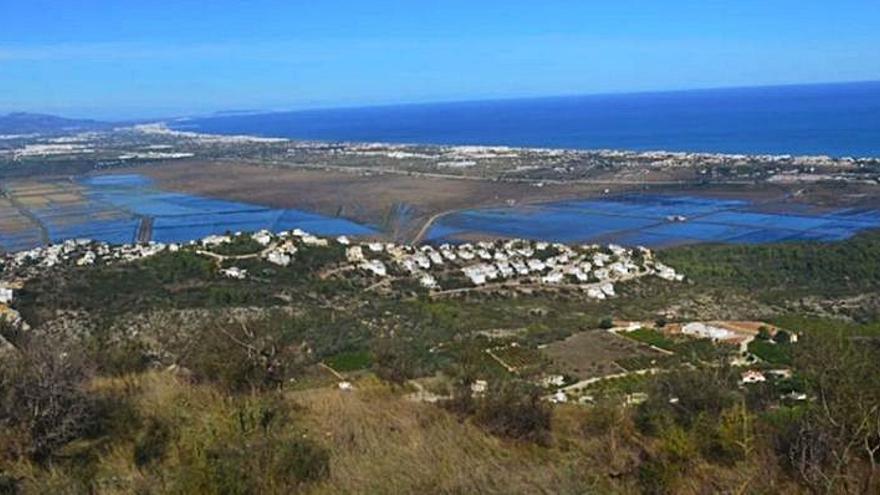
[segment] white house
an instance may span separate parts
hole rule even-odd
[[[229,236],[221,235],[211,235],[206,237],[201,240],[202,245],[207,246],[216,246],[227,243],[231,240]]]
[[[325,239],[316,236],[310,235],[306,235],[301,238],[303,243],[307,245],[316,246],[327,246],[329,242]]]
[[[91,265],[95,263],[96,259],[96,254],[92,251],[88,251],[75,263],[79,266]]]
[[[602,300],[606,299],[606,296],[602,290],[598,288],[594,287],[590,287],[587,291],[587,296],[594,299]]]
[[[352,246],[346,250],[346,257],[349,262],[359,262],[364,260],[364,255],[361,246]]]
[[[541,384],[545,387],[561,387],[565,382],[565,378],[563,375],[556,374],[552,375],[548,375],[541,380]]]
[[[736,334],[730,330],[698,322],[694,322],[683,326],[681,330],[682,334],[693,336],[699,338],[709,339],[714,341],[727,340],[734,338]]]
[[[536,272],[542,271],[546,269],[545,263],[537,259],[529,259],[527,262],[528,266],[531,271],[538,271]]]
[[[267,246],[271,243],[272,239],[272,234],[266,230],[262,230],[252,235],[252,239],[262,246]]]
[[[287,266],[291,263],[292,259],[290,255],[277,251],[271,251],[267,257],[267,261],[274,264],[281,266]]]
[[[232,267],[221,270],[221,274],[227,277],[241,280],[246,278],[247,274],[247,269],[241,269],[237,267]]]
[[[430,289],[438,288],[438,284],[436,280],[432,275],[428,274],[423,274],[420,280],[420,284],[424,287]]]
[[[379,260],[371,260],[362,262],[360,265],[361,268],[374,274],[375,275],[383,277],[387,275],[387,270],[384,264]]]
[[[478,379],[471,384],[471,390],[473,395],[480,395],[485,394],[488,389],[488,382],[485,380],[480,380]]]
[[[0,303],[7,304],[11,302],[14,298],[14,293],[13,289],[4,287],[0,287]]]
[[[762,372],[754,370],[749,370],[741,374],[741,384],[750,384],[766,382],[766,376]]]

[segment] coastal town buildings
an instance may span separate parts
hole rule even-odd
[[[651,252],[644,248],[626,248],[621,246],[571,245],[518,239],[490,242],[414,246],[402,244],[375,242],[358,243],[343,236],[333,239],[323,238],[298,229],[276,233],[264,230],[250,234],[240,233],[208,236],[185,245],[150,242],[146,243],[115,245],[82,239],[69,240],[62,243],[5,255],[3,279],[23,279],[56,266],[68,265],[84,267],[129,262],[167,252],[171,253],[186,249],[211,258],[218,263],[218,274],[226,278],[241,280],[248,278],[248,270],[230,264],[238,259],[262,259],[281,268],[296,264],[298,252],[302,247],[323,248],[333,245],[343,249],[338,273],[347,273],[345,265],[370,277],[387,278],[409,277],[421,287],[433,292],[443,292],[451,280],[463,279],[466,283],[456,282],[455,291],[472,289],[565,288],[581,290],[589,298],[601,300],[617,296],[616,284],[646,276],[654,276],[671,281],[680,281],[684,278],[672,268],[655,261]],[[683,328],[683,332],[718,340],[728,338],[728,332],[710,326],[696,324]],[[235,255],[225,253],[220,247],[248,238],[260,246],[257,252]],[[10,290],[0,289],[0,304],[13,298]]]

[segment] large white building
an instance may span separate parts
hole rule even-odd
[[[715,341],[729,340],[737,336],[735,333],[729,330],[715,326],[698,322],[694,322],[683,326],[681,330],[682,334],[688,335],[699,338],[709,339]]]

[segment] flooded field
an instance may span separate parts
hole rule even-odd
[[[136,174],[89,177],[78,181],[26,182],[5,187],[6,197],[0,199],[0,248],[9,251],[26,249],[48,242],[58,242],[72,238],[87,238],[114,243],[153,240],[163,242],[182,242],[228,231],[252,231],[266,228],[276,231],[298,228],[320,235],[369,235],[376,232],[371,228],[345,219],[330,217],[292,209],[276,209],[240,202],[215,199],[161,190],[155,187],[151,180]]]
[[[332,198],[329,184],[315,184],[329,204],[313,202],[304,183],[294,188],[289,181],[270,189],[274,199],[284,193],[288,204],[313,205],[304,209],[263,206],[254,202],[268,203],[253,185],[254,203],[238,198],[221,199],[169,189],[152,178],[138,174],[88,176],[79,180],[23,181],[4,185],[4,196],[0,197],[0,250],[15,251],[72,238],[88,238],[115,243],[140,241],[183,242],[226,231],[283,230],[298,228],[321,235],[391,235],[388,225],[342,218],[364,209],[355,207],[363,196],[376,198],[376,191],[360,181],[360,192],[342,188]],[[590,242],[657,247],[707,242],[740,243],[762,243],[809,240],[822,241],[843,240],[863,230],[880,228],[880,210],[869,208],[819,209],[793,202],[759,204],[734,197],[716,198],[682,194],[629,194],[589,200],[566,200],[523,206],[463,209],[439,217],[424,237],[430,243],[492,237],[515,237],[572,243]],[[390,211],[396,218],[409,216],[415,207],[427,211],[451,206],[411,203],[408,197],[390,199],[386,209],[375,207],[377,212]],[[305,210],[339,211],[338,216],[313,213]]]
[[[880,228],[880,209],[841,209],[820,212],[801,205],[790,204],[772,209],[743,200],[723,199],[688,196],[644,195],[627,195],[601,200],[565,201],[533,206],[478,209],[463,211],[442,217],[431,229],[427,239],[436,242],[483,236],[517,237],[569,243],[580,242],[614,243],[655,247],[708,242],[735,243],[763,243],[793,241],[833,241],[845,239],[863,230]]]

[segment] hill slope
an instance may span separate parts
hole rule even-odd
[[[0,116],[0,134],[17,134],[50,133],[80,131],[96,130],[110,128],[111,124],[94,120],[82,119],[72,119],[50,115],[19,112]]]

